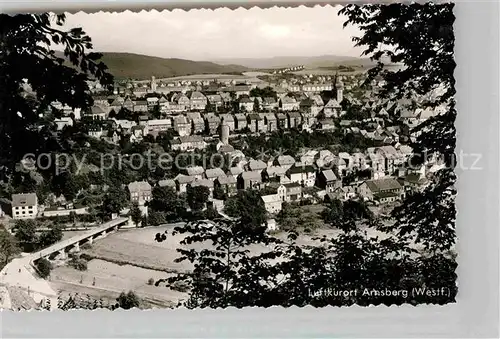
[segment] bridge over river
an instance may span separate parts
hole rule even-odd
[[[95,240],[99,239],[120,228],[128,224],[129,219],[120,217],[112,220],[81,234],[59,242],[46,248],[34,253],[28,254],[20,258],[14,259],[3,268],[0,272],[0,287],[11,286],[15,286],[25,291],[38,303],[42,300],[49,298],[53,306],[57,305],[57,293],[53,290],[48,281],[39,277],[35,269],[36,261],[42,258],[51,259],[65,259],[68,253],[79,251],[81,245],[88,243],[91,244]],[[0,299],[0,308],[10,308],[11,301],[9,295],[2,295]]]

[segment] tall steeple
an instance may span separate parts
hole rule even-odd
[[[342,80],[338,79],[337,81],[336,88],[336,99],[339,104],[343,101],[343,90],[344,88]]]
[[[154,92],[155,92],[157,88],[157,84],[154,76],[152,76],[151,81],[151,91]]]

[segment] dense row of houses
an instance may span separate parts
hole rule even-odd
[[[401,199],[407,192],[421,189],[427,182],[422,168],[415,170],[406,170],[402,168],[410,152],[406,145],[396,149],[392,146],[385,146],[377,148],[368,149],[366,153],[349,154],[344,152],[336,155],[327,150],[307,151],[298,160],[288,154],[264,161],[256,159],[242,160],[233,167],[208,169],[198,166],[189,167],[174,178],[161,180],[157,184],[163,187],[168,186],[180,194],[187,192],[188,187],[206,186],[210,193],[210,199],[214,199],[214,190],[218,189],[229,197],[236,194],[239,190],[247,190],[266,191],[261,195],[267,210],[270,214],[279,213],[283,202],[298,202],[305,199],[337,199],[344,200],[357,198],[382,204],[393,202]],[[369,177],[356,180],[348,185],[343,184],[342,177],[354,172],[368,169],[370,173]]]
[[[372,112],[371,118],[360,121],[340,120],[344,113],[340,104],[344,98],[343,84],[322,83],[288,84],[286,90],[277,90],[277,97],[250,97],[250,91],[255,86],[230,84],[221,89],[203,91],[184,84],[177,86],[158,86],[153,79],[149,87],[131,87],[112,96],[94,96],[94,106],[88,111],[64,117],[55,121],[59,131],[84,116],[92,118],[93,123],[88,124],[88,135],[114,143],[126,138],[132,142],[137,142],[149,135],[157,136],[162,132],[173,130],[179,135],[170,143],[173,150],[188,151],[207,148],[207,136],[220,135],[221,142],[217,146],[218,152],[239,160],[228,168],[217,168],[189,167],[176,177],[159,180],[155,185],[172,187],[178,194],[186,193],[189,187],[205,186],[209,189],[210,199],[215,200],[214,191],[222,192],[226,196],[232,196],[240,190],[255,190],[260,192],[267,211],[272,215],[279,213],[284,202],[296,202],[307,199],[313,200],[332,199],[361,199],[382,204],[397,201],[409,193],[426,186],[425,168],[405,169],[405,164],[411,152],[411,148],[402,144],[400,127],[383,125],[390,112],[398,112],[406,126],[414,126],[436,114],[435,110],[404,110],[391,103],[381,109],[379,103],[369,101],[369,93],[360,100],[366,109]],[[234,149],[228,142],[229,133],[266,133],[294,128],[329,130],[340,128],[344,134],[352,134],[379,141],[386,146],[369,148],[357,153],[342,152],[335,154],[327,150],[306,150],[298,156],[285,155],[268,159],[247,159],[242,151]],[[18,218],[30,218],[37,215],[38,202],[30,194],[13,197],[12,214]],[[145,181],[128,184],[131,202],[137,202],[143,208],[152,197],[152,184]],[[110,118],[110,111],[119,112],[123,107],[134,113],[130,119]],[[237,105],[236,113],[216,113],[218,106]],[[320,91],[335,91],[335,97],[324,102]],[[162,113],[163,119],[152,119],[150,113],[155,110]],[[360,172],[365,173],[350,181],[344,180],[347,176]],[[57,108],[68,114],[67,108],[56,104]],[[348,98],[354,102],[358,99]]]

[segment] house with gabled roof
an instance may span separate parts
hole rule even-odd
[[[321,110],[323,106],[317,106],[315,101],[309,98],[306,98],[300,102],[300,111],[307,117],[316,117]]]
[[[235,130],[235,120],[233,115],[229,114],[220,114],[221,122],[222,124],[226,124],[229,128],[230,133],[231,132]]]
[[[261,172],[261,171],[256,170],[258,171],[247,171],[240,174],[237,179],[237,187],[240,189],[248,189],[259,190],[264,187],[262,179]]]
[[[213,181],[217,178],[222,176],[225,177],[226,175],[222,169],[220,168],[215,168],[211,169],[207,169],[205,172],[205,178]]]
[[[359,185],[357,189],[358,194],[363,198],[370,201],[377,200],[382,203],[391,202],[399,200],[404,196],[404,192],[403,188],[399,182],[394,178],[389,177],[381,179],[368,180]]]
[[[320,107],[324,106],[324,102],[321,96],[322,95],[317,94],[316,95],[312,95],[310,98],[314,101],[315,105]]]
[[[277,113],[276,116],[278,129],[279,129],[283,130],[288,129],[288,121],[287,116],[283,113]]]
[[[164,96],[161,96],[158,101],[158,105],[160,106],[160,111],[163,108],[168,108],[169,104],[169,103],[168,99]]]
[[[111,110],[114,110],[115,112],[119,112],[119,111],[122,107],[125,101],[125,99],[120,96],[117,96],[112,102],[109,106],[110,111]]]
[[[214,187],[219,188],[229,197],[235,195],[237,192],[237,179],[232,175],[223,175],[225,176],[220,176],[215,179],[214,182]]]
[[[170,187],[176,190],[176,184],[174,179],[163,179],[158,181],[158,186],[161,187]]]
[[[315,185],[316,179],[316,169],[311,165],[298,165],[296,164],[290,168],[287,172],[287,176],[289,177],[291,182],[299,183],[306,187],[311,187]]]
[[[295,100],[297,99],[287,96],[285,96],[281,98],[279,102],[279,108],[284,111],[290,111],[299,110],[300,105],[301,104]]]
[[[201,166],[189,166],[184,170],[187,175],[193,177],[198,180],[200,180],[204,178],[205,169]]]
[[[38,211],[38,199],[36,193],[28,193],[24,194],[13,194],[11,199],[12,213],[12,218],[17,220],[18,219],[33,219],[37,217]]]
[[[269,111],[275,109],[277,109],[279,105],[275,98],[273,97],[264,97],[263,99],[262,106],[264,109]]]
[[[226,174],[229,176],[233,176],[236,179],[240,174],[244,172],[244,169],[240,167],[236,166],[230,168],[229,169]]]
[[[253,159],[249,161],[247,165],[249,171],[257,171],[261,172],[265,169],[267,168],[267,164],[264,161],[260,160],[255,160]]]
[[[319,173],[317,177],[317,186],[323,189],[328,193],[333,193],[335,189],[342,186],[342,182],[340,178],[337,178],[337,177],[332,169],[328,169],[320,172]]]
[[[133,111],[134,104],[133,100],[129,97],[127,97],[123,103],[122,107],[125,108],[130,111]]]
[[[333,120],[333,119],[326,118],[318,121],[317,126],[318,124],[318,129],[323,130],[334,130],[335,128],[335,124]]]
[[[185,114],[187,119],[191,124],[193,134],[194,133],[201,133],[205,131],[205,122],[200,113],[198,112],[186,112]]]
[[[287,116],[288,118],[288,127],[291,128],[299,128],[302,126],[303,120],[301,114],[298,112],[288,112]]]
[[[145,87],[135,87],[133,90],[133,95],[136,97],[143,97],[148,93],[148,89]]]
[[[194,177],[181,174],[178,174],[174,179],[174,180],[176,184],[177,191],[180,193],[186,193],[187,191],[187,186],[196,180],[196,178]]]
[[[189,98],[183,93],[178,93],[172,97],[172,101],[178,105],[179,109],[184,110],[186,110],[190,108],[191,102]]]
[[[338,117],[341,109],[341,107],[337,100],[332,98],[332,99],[329,100],[324,107],[323,110],[325,117]]]
[[[136,202],[140,205],[142,205],[152,199],[152,188],[150,184],[146,181],[136,181],[128,184],[128,189],[130,193],[130,198],[132,202]]]
[[[262,195],[261,198],[264,204],[264,206],[267,212],[271,215],[275,215],[279,213],[282,209],[282,202],[280,198],[277,194],[269,194],[267,195]]]
[[[178,136],[186,136],[191,134],[192,128],[191,124],[184,115],[178,115],[180,116],[175,116],[173,119],[173,127],[175,131],[180,135]]]
[[[138,113],[147,112],[148,110],[148,105],[146,100],[137,100],[135,101],[134,102],[133,111],[134,113]]]
[[[274,162],[274,165],[281,166],[281,167],[289,169],[290,168],[294,165],[296,161],[295,160],[292,156],[288,155],[281,155],[277,157]]]
[[[253,112],[254,108],[254,101],[252,100],[248,97],[244,97],[240,98],[238,103],[240,111],[247,112]]]
[[[266,114],[262,114],[264,117],[264,124],[266,127],[266,132],[270,132],[269,133],[277,130],[278,129],[276,116],[275,115],[274,113],[268,113]]]
[[[302,185],[299,183],[293,182],[289,182],[291,183],[285,183],[280,185],[277,190],[277,194],[282,202],[291,202],[300,201],[302,197],[302,193],[303,189]]]
[[[206,96],[209,103],[214,106],[217,107],[221,107],[224,103],[224,102],[220,94],[212,94]]]
[[[148,108],[152,108],[158,105],[159,98],[155,96],[149,96],[151,97],[147,97],[146,100],[148,107]]]
[[[175,150],[188,151],[192,151],[198,149],[205,149],[207,145],[207,144],[200,135],[190,135],[188,136],[180,136],[179,138],[172,141],[172,149]]]
[[[90,116],[93,120],[103,120],[107,119],[108,115],[108,113],[106,109],[100,106],[95,105],[93,106],[92,106],[88,113],[87,112],[86,116]]]
[[[286,174],[288,170],[288,167],[276,166],[268,166],[267,168],[262,171],[262,176],[264,181],[268,182],[272,182],[287,183],[290,181]]]
[[[248,123],[246,115],[241,113],[236,113],[238,114],[234,114],[235,128],[236,131],[240,131],[248,127]]]
[[[205,127],[209,134],[213,135],[218,133],[218,131],[221,121],[220,117],[214,114],[205,114]]]
[[[263,132],[265,132],[265,127],[264,120],[259,114],[255,113],[252,113],[247,115],[247,119],[248,127],[252,133]]]
[[[190,109],[193,110],[204,110],[207,105],[208,100],[207,99],[204,94],[198,91],[194,91],[191,93],[190,100]]]

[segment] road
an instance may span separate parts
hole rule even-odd
[[[24,290],[39,304],[41,300],[50,298],[52,307],[56,307],[57,303],[57,294],[47,280],[38,277],[32,265],[33,261],[40,258],[61,250],[71,245],[81,241],[91,236],[106,230],[128,220],[127,218],[117,218],[98,227],[94,228],[88,232],[59,242],[40,251],[14,259],[0,271],[0,286],[16,286]],[[10,308],[10,303],[9,298],[1,298],[0,304],[0,308]]]

